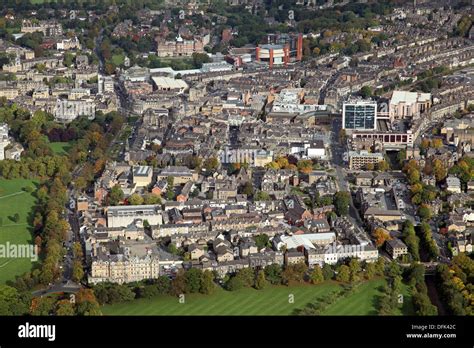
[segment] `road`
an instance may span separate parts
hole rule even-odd
[[[348,182],[347,175],[344,166],[345,166],[344,162],[343,157],[345,151],[344,147],[340,144],[339,139],[339,133],[342,126],[342,120],[339,118],[334,118],[332,122],[331,141],[331,145],[330,149],[331,155],[331,161],[330,165],[335,172],[336,178],[336,183],[339,191],[345,191],[350,193],[349,213],[349,217],[353,222],[360,226],[364,224],[361,218],[357,209],[354,204],[352,196]]]
[[[79,291],[81,287],[80,285],[71,281],[66,281],[68,282],[63,282],[55,284],[51,286],[46,289],[39,290],[32,292],[33,297],[44,296],[49,294],[58,293],[75,293]]]
[[[99,72],[101,73],[105,72],[104,71],[105,62],[103,60],[102,56],[100,55],[99,48],[102,42],[103,38],[103,33],[104,29],[101,29],[95,41],[95,44],[94,51],[97,56],[99,60]]]

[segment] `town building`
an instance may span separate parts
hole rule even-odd
[[[343,103],[343,112],[342,116],[343,120],[343,129],[350,130],[375,130],[377,126],[377,103],[370,101],[357,100],[353,101],[348,101]]]
[[[162,224],[163,221],[162,216],[161,205],[142,205],[138,206],[110,206],[105,208],[107,219],[107,227],[125,227],[133,223],[139,222],[143,225],[146,219],[149,225],[154,226]]]

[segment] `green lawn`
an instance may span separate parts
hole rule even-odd
[[[28,222],[31,219],[32,209],[35,203],[35,198],[32,193],[25,192],[23,188],[27,186],[32,186],[36,192],[36,181],[22,179],[6,180],[1,179],[0,182],[0,217],[1,221],[0,232],[0,244],[5,245],[6,241],[12,244],[32,244],[32,228]],[[32,264],[31,260],[27,258],[0,258],[0,283],[4,283],[8,280],[14,280],[16,275],[20,275],[31,270]],[[17,212],[20,218],[17,224],[12,219],[12,218]]]
[[[50,143],[50,145],[51,148],[56,155],[64,155],[68,152],[71,147],[70,143],[66,142],[54,142]]]
[[[102,310],[105,315],[291,315],[295,309],[303,308],[307,304],[341,287],[333,281],[319,285],[303,285],[287,287],[283,286],[272,286],[263,290],[257,290],[249,288],[231,292],[220,289],[213,295],[190,294],[186,296],[184,304],[179,303],[178,298],[170,296],[161,296],[151,299],[141,299],[130,302],[103,306]],[[327,309],[324,315],[376,315],[376,302],[379,287],[383,284],[384,280],[378,279],[363,284],[354,294],[335,303]],[[294,304],[288,301],[290,294],[294,294]]]
[[[113,64],[117,66],[118,66],[124,63],[125,56],[122,54],[113,54],[111,58]]]
[[[378,279],[362,284],[355,292],[355,293],[338,301],[329,307],[322,315],[377,315],[377,298],[383,294],[378,289],[385,283],[385,279]],[[413,310],[411,300],[411,296],[408,295],[408,286],[403,284],[402,294],[404,295],[403,305],[396,309],[394,315],[413,315]]]
[[[213,295],[190,294],[186,296],[184,304],[179,303],[178,298],[170,296],[162,296],[152,299],[141,299],[130,302],[104,306],[102,310],[105,315],[290,315],[295,309],[304,307],[307,303],[315,298],[320,297],[339,287],[335,282],[316,286],[306,285],[288,287],[282,286],[273,286],[263,290],[256,290],[252,288],[248,288],[232,292],[220,289]],[[289,297],[292,293],[294,297],[294,303],[289,303]]]

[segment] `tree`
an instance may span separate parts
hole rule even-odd
[[[254,196],[254,201],[267,201],[271,200],[271,199],[270,195],[266,192],[262,191],[257,191],[257,192]]]
[[[76,282],[80,282],[84,276],[84,271],[82,265],[83,264],[79,261],[74,261],[73,264],[72,275],[72,279]]]
[[[402,271],[400,267],[397,262],[393,261],[389,263],[387,268],[386,269],[386,273],[387,277],[392,278],[394,278],[401,275],[402,273]]]
[[[312,284],[318,284],[324,281],[324,277],[323,272],[320,266],[319,265],[315,265],[310,275],[310,279]]]
[[[370,280],[374,278],[376,274],[376,264],[371,262],[369,263],[367,263],[365,267],[365,278],[368,280]]]
[[[435,176],[437,182],[439,182],[445,179],[447,175],[447,171],[445,167],[444,166],[442,161],[438,159],[435,159],[432,164],[433,168],[433,172]]]
[[[254,191],[252,183],[248,181],[248,182],[245,183],[242,189],[242,193],[247,195],[249,197],[253,196]]]
[[[48,316],[54,313],[55,301],[52,297],[45,296],[43,297],[38,297],[33,300],[32,303],[30,311],[32,315],[37,316]]]
[[[145,193],[144,197],[144,204],[151,205],[157,204],[161,204],[161,197],[158,195],[150,193]]]
[[[56,303],[55,315],[60,316],[71,316],[75,315],[75,311],[73,303],[72,303],[68,300],[61,300]]]
[[[372,96],[373,92],[371,87],[369,86],[363,86],[361,89],[359,94],[364,98],[367,98]]]
[[[128,203],[131,205],[141,205],[145,202],[144,201],[143,197],[136,193],[133,193],[128,199]]]
[[[382,246],[388,240],[393,239],[389,236],[391,235],[384,229],[380,227],[376,228],[373,234],[373,235],[375,242],[375,243],[378,248]]]
[[[375,274],[379,276],[380,276],[384,275],[385,271],[385,260],[381,257],[379,257],[375,263]]]
[[[228,281],[226,284],[226,286],[227,290],[231,291],[235,291],[243,288],[244,286],[243,282],[241,278],[236,276],[232,276]]]
[[[300,282],[304,281],[304,277],[308,269],[307,265],[303,262],[299,262],[294,264],[289,265],[283,270],[282,275],[282,283],[286,285],[288,285],[293,282]]]
[[[323,266],[322,270],[324,278],[324,280],[331,280],[334,276],[334,272],[331,266],[327,263],[326,262]]]
[[[350,280],[351,275],[350,274],[350,270],[348,266],[346,265],[343,265],[339,266],[337,271],[336,280],[340,282],[349,282]]]
[[[145,285],[136,289],[135,290],[136,293],[139,298],[152,298],[158,295],[160,293],[159,292],[156,286],[152,285]]]
[[[265,274],[263,270],[259,270],[256,277],[255,284],[255,288],[258,290],[264,289],[268,284],[268,282],[265,276]]]
[[[111,75],[115,73],[116,67],[112,62],[106,62],[105,65],[105,71],[107,75]]]
[[[311,160],[299,160],[297,163],[297,167],[299,172],[306,174],[310,173],[311,172],[313,168],[313,164]]]
[[[201,287],[201,283],[202,271],[196,268],[192,268],[185,272],[185,282],[186,284],[185,289],[186,293],[195,293],[199,292]]]
[[[181,269],[180,269],[171,283],[171,293],[176,296],[183,294],[186,292],[186,288],[187,286],[186,282],[185,271]]]
[[[30,297],[22,295],[18,290],[13,287],[6,285],[0,284],[0,315],[5,316],[17,316],[27,314],[29,310],[29,303]]]
[[[418,216],[424,221],[431,219],[432,214],[429,206],[425,204],[422,204],[418,209]]]
[[[157,278],[156,285],[159,293],[162,294],[166,294],[170,292],[171,288],[171,281],[168,276],[161,276]]]
[[[254,280],[255,276],[254,271],[252,268],[245,268],[238,270],[236,276],[240,278],[242,280],[243,284],[243,286],[248,287],[250,287],[254,285]]]
[[[200,286],[200,292],[204,294],[209,294],[213,293],[216,287],[214,281],[214,276],[212,272],[208,270],[204,270],[206,271],[202,272]]]
[[[359,274],[361,270],[360,261],[357,259],[354,258],[350,260],[348,267],[349,267],[350,275],[350,281],[352,282],[356,282],[360,280]]]
[[[18,213],[15,213],[13,217],[13,221],[16,223],[18,223],[20,221],[20,217]]]
[[[269,244],[269,236],[265,234],[262,233],[262,234],[257,235],[254,237],[258,250],[260,250],[268,246]]]
[[[274,285],[281,284],[282,279],[281,277],[282,269],[280,265],[276,264],[273,264],[266,266],[264,270],[266,278],[270,283]]]
[[[415,314],[419,316],[434,316],[438,314],[436,306],[432,305],[431,301],[427,295],[416,290],[412,297],[413,304],[415,308]]]
[[[206,159],[203,164],[203,168],[205,169],[207,173],[211,173],[215,171],[219,166],[219,162],[217,158],[218,157],[211,157],[207,159]]]
[[[77,301],[77,304],[76,311],[78,315],[91,316],[95,316],[102,315],[99,304],[95,301]]]
[[[118,185],[113,186],[109,193],[109,204],[112,205],[118,205],[124,198],[124,193],[121,188],[120,185],[116,184]]]
[[[207,63],[211,61],[211,60],[207,54],[205,53],[200,53],[196,52],[192,54],[192,56],[193,64],[195,68],[199,69],[202,67],[203,63]]]
[[[412,222],[408,220],[404,222],[404,226],[402,232],[402,237],[404,241],[408,248],[408,250],[412,256],[414,261],[419,261],[419,239],[416,235],[414,227]]]
[[[177,255],[178,251],[176,245],[174,243],[170,243],[167,248],[168,252],[174,255]]]
[[[377,163],[377,170],[380,171],[386,171],[390,169],[390,167],[387,161],[383,160]]]
[[[350,194],[351,193],[339,191],[341,192],[337,192],[334,196],[334,204],[336,213],[340,216],[345,215],[347,215],[349,211],[350,198]]]
[[[436,138],[431,141],[431,147],[435,148],[436,149],[441,148],[443,146],[443,142],[442,139],[438,138]]]

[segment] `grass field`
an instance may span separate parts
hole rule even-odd
[[[117,66],[118,66],[124,63],[125,56],[122,54],[114,54],[116,55],[112,55],[111,59],[113,64]]]
[[[179,303],[178,298],[170,296],[162,296],[152,299],[140,299],[131,302],[102,306],[103,315],[291,315],[294,311],[340,287],[336,282],[330,282],[318,285],[303,285],[287,287],[283,286],[272,286],[263,290],[257,290],[249,288],[231,292],[219,289],[214,295],[191,294],[186,296],[184,304]],[[379,293],[378,289],[385,280],[379,279],[365,283],[352,295],[337,302],[328,308],[324,315],[376,315],[376,300]],[[290,294],[294,294],[294,304],[288,301]]]
[[[2,223],[0,227],[0,244],[4,245],[7,241],[11,244],[32,244],[32,227],[27,223],[35,203],[35,198],[32,193],[24,192],[23,187],[30,186],[36,190],[35,182],[30,180],[18,179],[13,180],[0,180],[0,217]],[[16,275],[20,275],[30,270],[32,266],[31,260],[27,258],[0,258],[0,283],[4,283],[8,280],[13,280]],[[11,219],[17,212],[20,218],[17,224]]]
[[[50,145],[54,153],[58,155],[62,155],[66,154],[71,147],[70,143],[66,142],[51,142]]]
[[[361,285],[356,291],[355,293],[350,296],[343,298],[331,306],[325,311],[324,315],[377,315],[376,307],[378,298],[381,294],[378,288],[385,283],[385,279],[378,279]],[[394,315],[413,315],[413,309],[411,301],[411,295],[408,294],[408,287],[404,283],[403,286],[402,293],[404,297],[403,305],[395,311]]]

